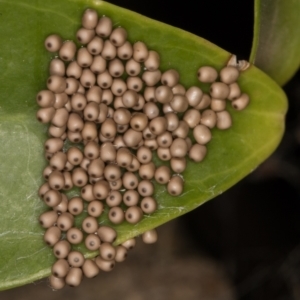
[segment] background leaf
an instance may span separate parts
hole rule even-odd
[[[277,82],[281,86],[285,84],[295,73],[298,69],[300,64],[300,57],[299,53],[300,45],[300,17],[299,19],[300,4],[300,0],[255,0],[255,19],[253,43],[250,58],[250,62],[254,64],[259,68],[265,72]]]
[[[184,31],[149,19],[101,1],[67,0],[54,0],[47,2],[37,0],[9,1],[0,0],[0,26],[1,30],[0,75],[0,159],[1,163],[0,176],[0,211],[1,217],[0,240],[0,289],[12,288],[49,275],[50,267],[54,260],[51,250],[42,241],[43,232],[37,221],[39,215],[47,209],[37,195],[37,189],[43,182],[41,174],[46,164],[43,154],[43,144],[46,139],[46,126],[38,123],[35,118],[37,107],[34,97],[39,90],[44,89],[48,73],[47,69],[52,56],[45,51],[43,44],[45,37],[52,33],[58,33],[65,39],[74,39],[76,31],[79,27],[82,13],[85,8],[90,7],[97,9],[100,15],[104,14],[112,18],[116,26],[122,26],[129,31],[129,39],[133,42],[139,40],[145,41],[150,48],[158,51],[161,56],[161,69],[175,68],[181,73],[181,83],[186,86],[199,85],[206,91],[208,86],[199,84],[195,75],[200,65],[210,65],[220,69],[225,65],[230,57],[229,53],[202,39]],[[155,196],[159,204],[159,210],[152,215],[145,218],[135,226],[125,223],[115,227],[118,232],[118,243],[137,235],[148,229],[156,227],[195,208],[226,190],[250,172],[274,151],[282,136],[284,129],[284,117],[286,110],[286,97],[278,85],[261,71],[252,66],[240,76],[239,83],[243,91],[250,95],[251,103],[244,112],[236,112],[227,107],[232,114],[234,125],[231,129],[223,132],[213,129],[213,139],[208,146],[208,154],[203,163],[196,164],[189,161],[187,169],[184,173],[185,185],[183,194],[179,197],[172,197],[167,194],[164,186],[156,186]],[[79,246],[88,258],[96,254],[87,252],[84,246]],[[108,222],[104,216],[99,221],[104,224]]]

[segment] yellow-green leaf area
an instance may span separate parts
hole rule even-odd
[[[42,240],[44,230],[38,224],[38,216],[47,209],[37,194],[38,187],[43,183],[42,171],[46,164],[43,152],[43,144],[47,137],[47,126],[38,123],[35,118],[37,107],[35,97],[38,91],[46,87],[45,83],[48,76],[48,65],[54,55],[46,52],[42,43],[48,34],[58,33],[65,39],[75,39],[76,30],[80,27],[81,15],[86,7],[94,8],[102,15],[106,15],[112,18],[115,26],[122,26],[128,30],[131,43],[140,40],[145,42],[149,48],[159,52],[162,62],[161,66],[162,70],[174,68],[180,72],[181,83],[188,87],[195,84],[207,90],[207,86],[199,84],[196,77],[197,69],[202,65],[210,65],[220,69],[225,66],[231,55],[209,42],[191,34],[101,1],[88,1],[54,0],[50,1],[26,0],[13,2],[0,0],[0,24],[1,36],[0,65],[0,163],[0,212],[1,216],[0,235],[0,289],[6,289],[25,284],[49,275],[51,264],[55,261],[51,249],[45,246]],[[240,76],[239,83],[243,91],[250,95],[251,103],[245,111],[237,112],[228,107],[233,119],[233,127],[225,131],[213,129],[213,138],[208,147],[208,155],[202,163],[194,163],[188,160],[188,167],[184,173],[185,185],[183,194],[177,198],[167,195],[165,186],[155,185],[155,196],[159,205],[158,211],[146,217],[137,225],[122,224],[114,227],[118,230],[118,243],[177,217],[195,208],[229,188],[254,169],[273,152],[280,141],[284,130],[284,118],[287,107],[286,97],[278,85],[264,73],[252,66]],[[99,218],[99,223],[111,225],[105,216]],[[90,257],[96,255],[87,251],[82,244],[80,248]]]

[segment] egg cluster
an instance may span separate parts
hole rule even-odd
[[[50,63],[50,76],[47,81],[47,89],[39,92],[36,99],[40,108],[37,113],[37,119],[43,123],[50,123],[48,130],[49,138],[45,143],[45,155],[50,164],[42,171],[46,182],[39,188],[39,195],[51,210],[42,214],[39,219],[41,225],[45,228],[44,241],[51,247],[57,260],[52,267],[50,283],[54,289],[60,289],[66,284],[73,286],[79,285],[83,276],[90,278],[96,276],[100,270],[111,271],[116,262],[121,262],[127,257],[127,251],[135,245],[135,240],[131,239],[119,246],[113,246],[117,233],[112,227],[99,225],[99,218],[107,207],[109,221],[114,224],[125,222],[136,224],[147,214],[153,214],[158,206],[154,194],[154,182],[165,185],[168,193],[173,196],[182,194],[184,183],[181,173],[185,170],[187,157],[196,162],[202,161],[207,153],[206,145],[211,139],[211,129],[215,127],[222,130],[227,129],[232,125],[231,117],[226,108],[226,100],[230,101],[233,108],[240,111],[248,105],[249,99],[247,94],[242,93],[236,82],[239,76],[239,69],[234,66],[226,66],[218,73],[214,68],[207,66],[200,67],[197,74],[199,81],[210,84],[210,91],[207,95],[197,86],[186,88],[179,83],[179,74],[174,68],[163,72],[159,69],[160,57],[156,51],[148,49],[144,42],[138,41],[132,44],[127,40],[127,31],[121,27],[114,28],[111,19],[105,16],[99,18],[95,10],[87,9],[82,16],[82,27],[77,31],[76,38],[83,46],[78,49],[74,41],[64,41],[56,34],[48,36],[45,41],[46,50],[59,53]],[[82,243],[91,251],[99,251],[99,255],[94,259],[85,259],[81,252],[72,250],[72,246]],[[158,237],[154,229],[143,233],[143,242],[154,243]],[[82,221],[81,228],[75,227],[74,218],[87,210],[88,216]],[[64,192],[74,187],[80,188],[80,195],[69,199]],[[168,162],[168,165],[156,166],[153,161],[154,151],[160,160]]]

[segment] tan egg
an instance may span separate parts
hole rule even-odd
[[[57,109],[52,119],[51,118],[51,122],[54,126],[61,127],[65,126],[67,123],[69,114],[66,108],[60,108],[58,109]]]
[[[228,111],[224,111],[220,112],[217,112],[216,116],[217,120],[217,124],[216,125],[218,129],[225,130],[231,127],[232,125],[232,119]]]
[[[212,98],[211,101],[210,107],[213,111],[218,112],[222,111],[226,109],[226,100],[222,99],[218,99]]]
[[[88,181],[88,178],[87,173],[83,168],[79,167],[76,167],[72,172],[72,180],[74,185],[78,187],[82,187],[86,185]]]
[[[167,148],[170,147],[173,141],[172,135],[169,131],[165,131],[165,132],[161,134],[156,138],[158,146],[163,148]]]
[[[167,86],[162,85],[162,86],[157,87],[155,91],[155,99],[159,102],[164,104],[166,103],[170,103],[172,101],[173,97],[173,93],[171,88]]]
[[[104,176],[107,181],[114,181],[118,180],[121,176],[122,173],[120,168],[117,164],[113,163],[110,163],[105,166],[104,172]]]
[[[203,111],[201,117],[200,124],[202,124],[212,129],[213,128],[215,127],[217,120],[217,116],[216,114],[213,110],[207,109]]]
[[[113,243],[116,239],[117,235],[117,233],[113,228],[106,226],[100,226],[97,231],[98,237],[100,238],[101,242]]]
[[[186,90],[184,86],[180,84],[176,84],[173,88],[172,86],[172,90],[173,94],[178,94],[185,95],[186,91]]]
[[[133,157],[131,152],[126,148],[119,148],[117,152],[116,161],[118,165],[125,168],[129,166],[132,162]]]
[[[52,34],[54,35],[49,35],[46,39],[44,43],[46,49],[50,52],[55,52],[59,51],[63,43],[63,42],[62,38],[58,35],[56,34]]]
[[[78,143],[82,141],[82,136],[80,132],[74,132],[69,130],[67,133],[67,137],[70,142],[74,143]]]
[[[64,108],[69,112],[72,108],[70,106],[70,110],[68,107],[70,103],[70,99],[66,93],[64,92],[65,93],[61,93],[55,94],[55,101],[53,106],[55,109]]]
[[[82,47],[77,52],[77,62],[79,66],[83,68],[87,68],[87,67],[91,66],[91,65],[93,61],[93,57],[87,49],[88,48]]]
[[[71,267],[81,267],[83,264],[85,260],[85,259],[82,253],[78,251],[71,251],[68,256],[68,262]]]
[[[144,92],[144,98],[146,102],[154,102],[156,101],[155,96],[156,87],[145,87]]]
[[[123,210],[120,207],[116,206],[111,208],[110,209],[108,213],[108,217],[110,221],[114,224],[121,224],[124,220],[124,214]]]
[[[84,122],[80,116],[76,113],[71,113],[69,116],[68,122],[67,123],[67,127],[70,131],[75,132],[81,132],[84,127]]]
[[[160,81],[161,77],[161,72],[160,70],[156,70],[154,71],[145,71],[142,76],[143,81],[145,82],[146,86],[150,86],[150,87],[154,86]]]
[[[72,77],[76,79],[79,79],[81,76],[82,72],[82,68],[78,65],[77,61],[73,61],[71,62],[70,62],[66,70],[66,73],[68,77]]]
[[[211,97],[209,95],[205,94],[203,94],[201,101],[198,105],[194,107],[195,109],[200,110],[204,109],[209,107],[211,103]]]
[[[114,29],[111,34],[109,38],[112,43],[113,44],[117,47],[121,47],[126,41],[127,37],[127,32],[124,28],[120,27],[119,27],[115,29]]]
[[[166,131],[167,127],[167,121],[165,117],[156,117],[151,120],[149,124],[149,128],[153,134],[154,133],[155,135],[159,135]]]
[[[123,137],[124,143],[125,143],[127,147],[135,147],[141,142],[142,138],[142,133],[134,130],[130,128],[124,133]]]
[[[204,125],[200,124],[195,127],[193,131],[193,135],[198,144],[204,145],[208,143],[211,139],[212,136],[210,130]]]
[[[148,56],[148,58],[144,61],[144,65],[148,71],[154,71],[158,69],[160,64],[160,57],[158,53],[156,51],[150,50]]]
[[[155,166],[153,162],[150,162],[146,164],[142,164],[139,169],[139,175],[142,179],[146,179],[149,180],[153,178],[155,173]]]
[[[87,141],[91,141],[96,139],[97,137],[97,131],[96,124],[94,122],[90,122],[88,121],[84,123],[84,126],[81,133],[82,134],[82,138]]]
[[[82,17],[82,18],[81,22],[83,27],[89,29],[93,29],[97,26],[98,22],[98,15],[96,11],[92,9],[86,9]]]
[[[115,77],[119,77],[123,75],[124,71],[124,66],[121,60],[117,58],[115,58],[109,62],[108,66],[108,70],[111,76]]]
[[[111,191],[120,190],[122,187],[122,180],[121,178],[115,181],[111,181],[109,182],[109,186],[111,190]]]
[[[150,130],[149,125],[143,130],[143,137],[145,140],[154,139],[157,137],[156,134],[155,134]]]
[[[122,177],[123,182],[123,186],[127,189],[133,189],[137,188],[139,181],[137,177],[134,173],[130,172],[125,172]]]
[[[127,206],[133,206],[138,204],[139,200],[139,194],[136,190],[130,189],[123,194],[123,203]]]
[[[66,80],[64,77],[56,75],[53,75],[49,77],[47,81],[47,88],[54,93],[62,93],[65,91],[66,87]]]
[[[153,151],[158,149],[158,144],[156,140],[157,139],[148,139],[150,140],[145,140],[144,142],[144,146],[148,147],[149,149]]]
[[[135,130],[136,131],[142,131],[146,128],[148,124],[148,120],[147,116],[143,113],[134,113],[131,118],[130,123],[131,128]]]
[[[36,97],[36,101],[39,106],[43,108],[49,108],[53,106],[55,102],[55,95],[52,91],[48,90],[43,90],[39,92]]]
[[[218,72],[212,67],[208,66],[204,66],[199,68],[197,73],[198,79],[201,82],[206,83],[210,83],[214,82],[217,78],[218,76]]]
[[[99,273],[99,269],[95,262],[94,261],[90,259],[86,259],[82,267],[82,269],[84,276],[88,278],[92,278],[96,277]]]
[[[76,93],[72,95],[71,100],[71,106],[74,111],[80,111],[84,110],[85,107],[87,103],[86,97],[82,94],[78,93]]]
[[[96,81],[96,77],[94,73],[89,69],[87,68],[88,69],[83,69],[82,74],[80,78],[80,82],[84,88],[89,88],[95,85]]]
[[[111,34],[113,26],[112,21],[111,19],[105,16],[104,16],[100,18],[95,29],[97,35],[104,38],[109,36]]]
[[[136,156],[139,162],[143,164],[145,164],[149,163],[152,159],[152,152],[148,147],[144,146],[141,146],[137,151]]]
[[[196,162],[201,162],[205,157],[207,153],[207,150],[206,146],[202,145],[196,143],[196,144],[193,145],[189,151],[189,158]]]
[[[154,177],[155,177],[156,182],[158,182],[160,184],[167,184],[171,177],[171,171],[169,167],[167,166],[161,166],[156,169]],[[143,210],[143,207],[142,208]]]
[[[113,269],[115,265],[115,261],[114,260],[110,260],[110,261],[105,260],[99,256],[97,258],[96,256],[95,262],[99,268],[99,269],[103,271],[108,272],[112,271],[112,269]]]
[[[58,259],[53,265],[51,269],[51,272],[55,277],[62,278],[66,276],[70,268],[68,263],[66,259]]]
[[[141,41],[134,43],[133,48],[133,56],[134,60],[138,62],[142,62],[146,61],[149,55],[149,52],[146,45],[142,42]]]
[[[221,99],[226,99],[228,96],[230,91],[228,85],[222,82],[213,82],[210,88],[210,94],[212,98]]]
[[[101,243],[100,240],[98,236],[94,234],[88,234],[85,239],[85,245],[88,250],[95,251],[99,249]]]
[[[40,215],[39,220],[40,225],[44,228],[48,228],[54,226],[55,222],[56,223],[58,216],[57,212],[56,212],[52,210],[50,211],[48,211]]]
[[[91,216],[87,216],[82,222],[82,227],[83,231],[89,234],[95,233],[97,231],[98,227],[98,223],[96,219],[97,218],[95,218]]]
[[[116,247],[116,251],[115,260],[117,262],[123,262],[127,257],[127,249],[124,247],[119,245],[119,246]]]
[[[139,170],[140,169],[140,165],[141,165],[139,161],[138,161],[136,157],[133,157],[131,164],[126,168],[127,170],[131,172],[135,172]]]
[[[100,147],[100,158],[105,162],[112,162],[116,160],[116,156],[117,154],[116,150],[114,146],[111,142],[104,142]]]
[[[248,95],[244,93],[242,93],[240,97],[232,101],[231,104],[234,109],[239,111],[245,109],[248,105],[250,101],[250,99]]]
[[[173,112],[185,112],[188,108],[189,104],[188,103],[187,97],[183,95],[177,94],[176,93],[173,97],[171,102],[170,103],[171,108],[175,111]]]
[[[161,77],[161,81],[163,85],[166,85],[172,88],[173,87],[178,84],[179,80],[179,73],[174,69],[169,69],[163,73]]]
[[[100,122],[100,124],[104,122],[105,121],[107,117],[108,109],[107,105],[103,103],[100,103],[99,106],[99,114],[97,120],[95,122],[99,124]]]
[[[169,194],[173,196],[177,196],[181,194],[183,190],[183,180],[180,176],[174,175],[170,180],[167,186],[167,190]]]
[[[157,233],[156,229],[152,229],[147,231],[142,234],[142,239],[145,244],[152,244],[156,242],[158,237],[157,234]]]
[[[57,222],[57,227],[59,227],[61,231],[67,231],[72,227],[74,223],[74,219],[73,215],[67,212],[64,212],[58,217]]]
[[[104,207],[103,203],[97,200],[94,200],[90,202],[87,209],[89,215],[93,217],[99,217],[102,213],[104,211]]]
[[[151,102],[147,102],[144,106],[143,111],[147,116],[149,120],[151,120],[159,116],[159,109],[155,103]]]
[[[106,89],[110,88],[113,82],[113,78],[112,77],[107,70],[102,73],[100,73],[97,77],[97,83],[102,89]]]
[[[183,120],[180,120],[179,123],[178,127],[174,130],[173,129],[172,134],[173,138],[181,138],[185,139],[187,136],[189,132],[189,127],[187,123]]]
[[[69,171],[64,171],[63,174],[65,182],[63,189],[64,190],[69,190],[73,188],[73,184],[71,174]]]
[[[65,282],[64,278],[59,278],[52,275],[49,278],[49,282],[51,287],[53,288],[51,289],[57,290],[61,289],[65,286]]]
[[[183,120],[188,124],[189,128],[193,128],[197,125],[199,124],[201,117],[200,112],[198,110],[194,109],[190,109],[186,111],[183,117]]]
[[[127,88],[130,90],[137,91],[135,92],[140,92],[142,90],[143,86],[143,82],[140,77],[134,76],[136,77],[128,77],[126,81],[127,85]]]
[[[107,198],[108,195],[110,191],[110,188],[108,182],[104,180],[100,180],[96,182],[93,188],[93,193],[96,199],[102,200],[106,198]]]
[[[143,197],[150,196],[152,196],[154,192],[154,187],[153,183],[149,180],[141,180],[138,185],[138,190],[139,194]]]
[[[132,224],[136,224],[142,219],[143,215],[143,213],[140,207],[136,206],[132,206],[128,208],[125,213],[125,217],[127,222]]]
[[[93,185],[89,184],[85,185],[81,190],[81,196],[85,201],[90,202],[94,200],[95,198],[93,194]]]
[[[50,75],[66,76],[65,75],[66,67],[64,62],[58,58],[55,58],[51,60],[49,67],[49,71]]]
[[[72,269],[71,267],[65,279],[66,284],[67,284],[72,287],[79,286],[82,280],[82,272],[81,268],[77,268],[73,267]]]
[[[43,176],[47,181],[49,178],[49,176],[53,171],[52,167],[48,165],[49,166],[45,166],[47,167],[43,170]]]
[[[63,189],[65,182],[63,174],[60,171],[54,170],[49,176],[48,182],[51,189],[55,190],[59,190]]]
[[[81,213],[83,210],[83,200],[79,197],[74,197],[70,199],[68,205],[68,210],[71,214],[76,216],[77,215],[81,214]]]
[[[69,242],[65,240],[61,240],[54,245],[53,250],[53,254],[54,254],[56,258],[61,259],[66,258],[71,250],[71,246]]]
[[[54,226],[50,227],[45,231],[44,238],[45,243],[49,246],[52,247],[60,240],[61,236],[61,232],[59,228]]]
[[[85,45],[87,44],[94,38],[95,34],[95,30],[91,29],[81,28],[79,28],[76,33],[76,35],[77,41],[81,44]]]
[[[68,229],[66,236],[67,239],[70,243],[75,245],[81,243],[83,239],[83,235],[82,231],[77,228],[73,228],[75,227]]]
[[[136,242],[135,238],[130,238],[132,239],[129,239],[122,243],[121,245],[127,249],[128,250],[130,250],[134,248],[136,244]]]
[[[119,58],[123,60],[127,60],[131,58],[133,53],[133,48],[129,41],[125,41],[125,43],[121,46],[117,48],[117,55]]]
[[[63,147],[63,141],[59,138],[50,138],[44,143],[44,147],[45,151],[49,152],[50,153],[55,153],[62,149]]]
[[[96,55],[98,56],[94,56],[93,61],[90,67],[90,69],[93,73],[97,75],[102,73],[105,72],[107,65],[107,61],[100,55]]]
[[[100,153],[100,151],[99,144],[97,142],[93,141],[88,141],[90,142],[87,142],[84,148],[83,152],[85,157],[86,157],[90,160],[93,160],[99,157]]]
[[[192,86],[186,91],[185,96],[187,97],[188,103],[189,105],[193,107],[197,107],[201,102],[202,100],[203,94],[202,90],[198,87],[196,86]]]
[[[239,70],[235,67],[231,66],[227,66],[222,69],[221,68],[220,75],[220,80],[224,83],[228,85],[232,84],[233,83],[238,79],[239,75]]]
[[[140,204],[140,206],[143,212],[147,214],[151,214],[155,212],[157,208],[157,204],[156,200],[152,197],[147,197],[143,198]]]
[[[117,53],[117,51],[116,47],[112,44],[110,40],[106,40],[105,39],[104,44],[101,54],[102,57],[107,60],[111,60],[115,58]]]
[[[173,172],[177,173],[181,173],[185,170],[186,166],[186,161],[185,157],[181,157],[183,158],[171,158],[170,162],[170,166],[173,171]]]
[[[61,127],[57,127],[53,125],[50,125],[48,129],[48,133],[51,137],[56,138],[60,138],[60,139],[64,138],[66,131],[66,126]]]
[[[241,93],[241,91],[239,85],[237,83],[233,83],[229,85],[229,87],[230,91],[228,96],[227,99],[230,100],[234,100],[240,97]]]
[[[61,194],[61,202],[57,205],[51,208],[59,214],[61,214],[67,211],[68,203],[68,199],[66,195],[65,194]]]
[[[90,54],[95,55],[99,55],[101,52],[103,48],[104,43],[103,39],[97,36],[95,36],[88,42],[87,49],[88,50]]]
[[[59,57],[64,61],[71,61],[74,59],[77,48],[75,43],[72,41],[65,41],[61,47],[59,51]]]

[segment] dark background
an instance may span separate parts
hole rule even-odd
[[[145,246],[140,242],[136,249],[131,253],[128,261],[119,266],[116,271],[108,274],[101,274],[97,279],[85,281],[81,287],[75,289],[67,288],[53,294],[45,281],[1,293],[0,299],[27,299],[35,297],[46,299],[104,299],[157,300],[161,299],[242,300],[300,300],[300,201],[299,197],[300,179],[299,143],[300,139],[299,114],[300,86],[298,73],[284,88],[288,96],[290,108],[286,122],[287,130],[282,142],[276,152],[254,172],[227,192],[186,215],[159,228],[159,243],[155,245]],[[237,54],[239,59],[248,59],[251,49],[253,25],[253,0],[238,0],[182,1],[179,5],[172,1],[157,1],[117,0],[111,2],[147,16],[186,30],[203,37],[232,53]]]

